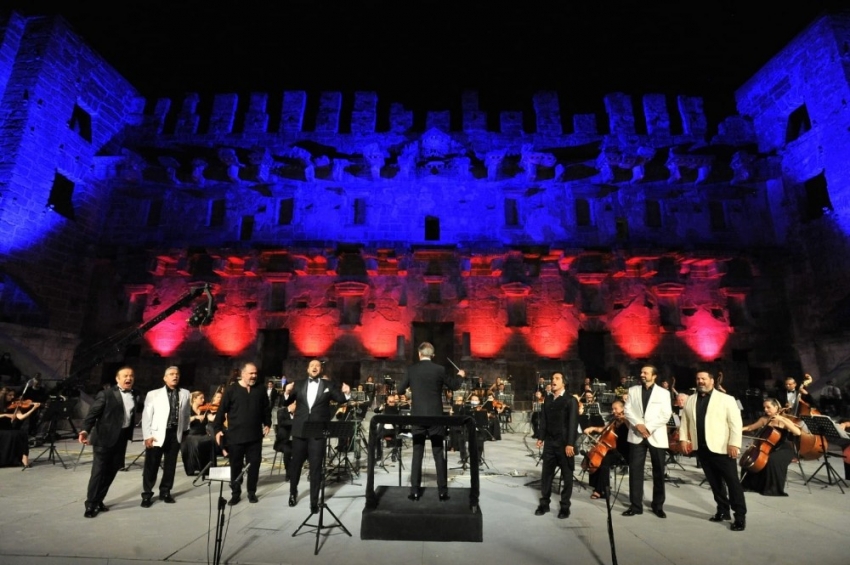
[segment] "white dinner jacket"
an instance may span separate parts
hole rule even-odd
[[[705,423],[706,444],[711,452],[719,454],[726,454],[728,446],[741,448],[742,442],[742,418],[736,400],[731,396],[715,389],[711,394],[707,408]],[[679,432],[680,441],[690,441],[694,450],[698,448],[697,428],[696,421],[697,394],[691,394],[680,414],[681,420]]]
[[[629,388],[628,396],[625,406],[625,416],[629,424],[628,442],[635,444],[641,443],[643,439],[634,427],[642,423],[651,434],[648,440],[650,445],[660,448],[669,448],[667,426],[672,414],[672,406],[670,392],[657,384],[653,387],[645,412],[642,405],[642,393],[643,385],[641,384]]]
[[[161,447],[165,439],[168,416],[170,411],[166,386],[148,392],[145,398],[142,420],[143,439],[153,437],[155,446]],[[189,425],[191,408],[189,391],[178,387],[178,410],[177,441],[181,441],[183,433],[188,429]]]

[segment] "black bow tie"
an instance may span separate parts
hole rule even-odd
[[[318,383],[320,379],[317,377],[309,377],[308,379],[310,383]]]
[[[127,389],[127,390],[119,388],[120,392],[127,394],[132,394],[132,389]]]

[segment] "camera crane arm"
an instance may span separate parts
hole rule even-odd
[[[111,337],[89,351],[85,359],[75,369],[70,375],[59,383],[56,388],[57,394],[66,393],[73,388],[77,388],[81,386],[80,380],[84,373],[101,363],[110,356],[132,343],[177,311],[189,305],[197,298],[203,294],[207,296],[207,303],[198,304],[188,322],[193,327],[210,324],[216,308],[210,284],[206,283],[204,285],[192,288],[188,290],[172,304],[131,331]]]

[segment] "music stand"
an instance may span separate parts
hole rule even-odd
[[[240,481],[250,466],[250,462],[244,466],[239,476],[234,480],[231,479],[231,466],[215,467],[209,467],[209,473],[206,478],[210,482],[220,482],[220,489],[217,507],[216,529],[215,538],[213,560],[213,565],[219,565],[221,561],[225,520],[225,509],[228,501],[223,497],[223,488],[225,483],[231,484]],[[204,477],[202,472],[201,477]]]
[[[335,477],[338,481],[344,473],[347,474],[352,485],[361,486],[353,482],[355,474],[360,472],[355,469],[348,456],[348,450],[355,435],[355,421],[346,420],[347,421],[328,422],[330,431],[330,435],[327,437],[339,438],[338,449],[331,462],[333,468],[329,470],[327,474],[335,473]],[[322,467],[324,470],[324,462]]]
[[[45,408],[45,412],[42,417],[42,421],[49,420],[46,437],[49,442],[49,446],[31,462],[36,463],[45,453],[48,453],[47,461],[55,464],[57,458],[64,468],[67,469],[67,467],[56,449],[55,444],[57,437],[56,427],[59,420],[65,418],[69,423],[73,431],[77,431],[70,419],[70,415],[77,401],[77,399],[63,401],[57,400],[50,401]]]
[[[325,504],[325,496],[326,476],[322,472],[321,479],[320,498],[318,506],[318,524],[307,524],[308,520],[313,516],[312,507],[310,513],[292,535],[294,538],[305,525],[315,528],[316,535],[314,555],[318,555],[319,547],[319,539],[321,530],[336,527],[340,527],[350,538],[352,535],[330,508]],[[340,437],[350,426],[345,427],[346,422],[316,421],[314,422],[305,422],[302,432],[303,437],[314,439],[327,439],[331,437]],[[324,524],[324,513],[326,509],[337,522],[334,524]],[[324,469],[325,465],[326,450],[322,450],[323,458],[321,468]]]
[[[668,465],[675,465],[685,471],[684,467],[679,462],[676,458],[677,454],[672,451],[668,443],[668,447],[666,451],[664,464],[665,468],[664,475],[664,481],[670,483],[677,488],[679,488],[679,483],[683,483],[683,480],[675,477],[671,477],[667,471]],[[679,425],[678,416],[673,413],[666,425],[667,429],[678,429]]]
[[[832,440],[848,439],[848,435],[843,430],[839,429],[829,417],[820,415],[821,416],[800,416],[812,434],[819,435],[825,443],[828,438]],[[848,486],[831,465],[829,461],[830,454],[825,451],[823,455],[825,460],[806,481],[807,485],[822,468],[826,467],[828,479],[823,488],[836,484],[844,495],[844,490],[841,485]],[[831,480],[835,477],[835,483]],[[824,481],[817,479],[823,483]]]

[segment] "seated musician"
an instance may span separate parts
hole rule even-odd
[[[273,445],[274,451],[282,453],[285,479],[285,482],[290,481],[290,474],[294,471],[291,466],[293,444],[292,435],[292,430],[294,414],[297,404],[297,400],[286,406],[282,407],[277,410],[277,424],[275,430],[275,440]]]
[[[214,393],[207,414],[207,432],[210,436],[214,437],[213,423],[222,399],[223,393],[223,387],[219,387]],[[224,457],[228,457],[227,444],[227,431],[228,423],[225,416],[224,428],[226,429],[220,445],[214,442],[216,456],[220,455]]]
[[[510,395],[505,392],[505,383],[503,382],[498,384],[493,394],[495,399],[503,404],[504,408],[502,412],[502,417],[504,421],[510,423],[512,420],[511,416],[512,414],[512,409],[508,402]]]
[[[399,410],[411,410],[411,402],[405,394],[403,394],[398,396],[398,404]]]
[[[383,448],[386,447],[392,449],[398,446],[398,430],[393,424],[386,423],[382,424],[383,430],[379,430],[381,440],[377,442],[376,455],[378,460],[383,460]],[[388,395],[385,403],[374,410],[374,414],[400,415],[399,399],[398,395]],[[395,462],[397,454],[393,452],[391,461]]]
[[[689,395],[685,393],[678,393],[675,398],[673,404],[673,414],[679,415],[681,411],[684,407]]]
[[[501,440],[501,432],[499,420],[499,416],[504,409],[504,405],[501,403],[495,400],[493,393],[489,393],[486,400],[482,406],[482,409],[488,414],[489,430],[493,440]]]
[[[579,398],[579,417],[578,421],[580,430],[584,430],[589,427],[604,427],[604,421],[598,408],[598,404],[595,403],[594,394],[591,392],[585,392],[583,396]],[[597,409],[588,411],[588,406],[595,405]]]
[[[628,459],[628,424],[624,412],[624,401],[617,399],[611,405],[612,414],[609,423],[612,424],[617,437],[615,449],[608,450],[597,470],[589,473],[588,481],[593,490],[590,499],[598,499],[602,497],[605,490],[609,485],[610,466],[615,465],[624,465]],[[583,428],[583,432],[589,436],[602,433],[605,427],[601,425]]]
[[[449,452],[460,452],[462,460],[466,458],[466,443],[464,440],[464,427],[460,426],[452,426],[449,435]],[[471,407],[464,405],[464,397],[461,393],[453,397],[453,401],[450,407],[449,416],[463,416],[471,413]]]
[[[199,474],[205,468],[208,463],[216,467],[215,450],[213,436],[208,433],[209,413],[212,406],[205,404],[205,394],[200,391],[193,391],[190,395],[190,415],[188,432],[184,433],[180,446],[181,456],[186,474],[190,476]]]
[[[488,439],[492,439],[490,428],[490,423],[491,419],[481,403],[479,398],[476,394],[472,394],[469,399],[469,406],[464,410],[476,420],[476,442],[478,446],[479,455],[483,458],[484,450],[484,441]]]
[[[535,391],[532,406],[531,424],[532,428],[532,438],[539,439],[539,420],[545,398],[545,389],[539,389]]]
[[[794,456],[794,450],[789,440],[791,436],[798,436],[802,435],[802,429],[790,419],[780,414],[780,402],[773,398],[765,398],[764,403],[764,415],[755,422],[742,428],[743,432],[758,432],[764,430],[768,427],[780,430],[781,434],[781,439],[770,452],[767,462],[760,472],[746,471],[742,483],[744,489],[760,493],[765,496],[788,496],[784,491],[787,473],[787,468]]]
[[[14,466],[21,465],[25,468],[30,468],[28,436],[23,424],[42,404],[29,400],[15,403],[16,394],[13,388],[5,387],[0,390],[0,466]]]

